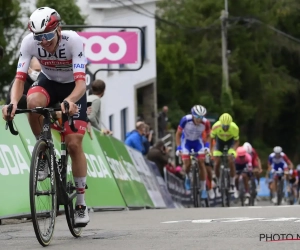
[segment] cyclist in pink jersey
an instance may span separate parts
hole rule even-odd
[[[248,198],[250,197],[249,190],[249,183],[248,185],[249,177],[247,171],[244,170],[247,170],[252,171],[252,159],[251,155],[247,153],[244,147],[238,147],[236,151],[237,153],[237,157],[235,158],[235,162],[236,174],[235,183],[237,190],[237,195],[238,197],[239,183],[239,176],[242,175],[246,191],[245,193],[245,197]]]

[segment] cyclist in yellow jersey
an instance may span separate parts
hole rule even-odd
[[[219,120],[213,126],[211,130],[210,143],[210,152],[212,152],[215,160],[215,173],[219,181],[220,175],[220,171],[221,155],[222,157],[224,147],[226,146],[229,148],[228,153],[228,159],[230,170],[230,183],[231,187],[230,189],[230,193],[234,193],[234,188],[235,182],[234,184],[235,170],[234,159],[236,156],[236,150],[239,144],[239,127],[234,123],[232,118],[230,114],[225,113],[220,116]],[[215,145],[213,150],[213,145],[212,140],[215,140]]]

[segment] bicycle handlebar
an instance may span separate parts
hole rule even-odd
[[[53,108],[35,107],[37,108],[29,109],[17,109],[15,113],[15,114],[28,113],[36,113],[45,116],[45,114],[57,111],[61,111],[61,108]],[[13,124],[12,120],[10,120],[6,122],[5,130],[6,128],[6,131],[9,127],[10,132],[14,135],[18,135],[18,131],[15,130]],[[66,115],[68,116],[68,118],[69,126],[73,132],[77,132],[78,130],[75,126],[73,116]],[[7,113],[9,117],[10,116],[12,111],[13,105],[11,104],[9,104],[7,109]],[[65,101],[63,102],[64,104],[67,115],[69,113],[69,103]]]

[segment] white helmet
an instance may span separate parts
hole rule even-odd
[[[274,147],[273,151],[275,152],[273,153],[280,154],[282,152],[282,148],[280,146],[276,146],[277,147]]]
[[[60,24],[61,19],[60,16],[56,10],[48,7],[41,7],[34,11],[31,15],[28,23],[28,27],[31,32],[36,33],[47,33],[52,31],[56,29]]]
[[[195,105],[191,110],[192,115],[197,117],[198,116],[204,116],[206,113],[207,112],[205,107],[201,105]]]
[[[250,143],[249,142],[245,142],[243,145],[244,148],[248,154],[251,154],[252,152],[252,147]]]

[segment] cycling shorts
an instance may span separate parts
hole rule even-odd
[[[277,163],[274,163],[271,165],[273,170],[277,171],[281,168],[283,170],[287,169],[287,165],[285,163],[281,162]]]
[[[296,182],[296,178],[291,178],[293,179],[289,179],[289,183],[292,184],[294,184]]]
[[[235,169],[237,174],[239,172],[240,174],[243,170],[244,172],[244,170],[247,166],[247,164],[235,164]]]
[[[217,137],[215,138],[216,142],[213,152],[213,156],[222,156],[223,154],[223,150],[226,145],[229,148],[228,153],[229,154],[233,154],[236,158],[236,152],[232,147],[234,144],[234,140],[233,138],[227,141],[224,141]]]
[[[187,139],[182,139],[181,143],[182,153],[182,159],[185,160],[190,159],[189,153],[193,150],[198,153],[197,158],[200,159],[200,158],[203,159],[205,158],[204,146],[203,141],[199,139],[194,141],[186,140]]]
[[[47,101],[46,107],[52,107],[58,103],[64,102],[62,101],[69,96],[75,87],[75,82],[67,83],[62,84],[48,79],[45,75],[41,72],[38,77],[37,81],[32,85],[28,92],[27,96],[28,96],[34,93],[42,93],[46,97]],[[75,103],[78,107],[78,112],[73,117],[75,126],[78,130],[77,134],[81,134],[84,135],[86,130],[87,124],[87,102],[86,93]],[[67,116],[63,115],[63,122],[65,126],[65,135],[74,134],[69,125],[68,122]]]

